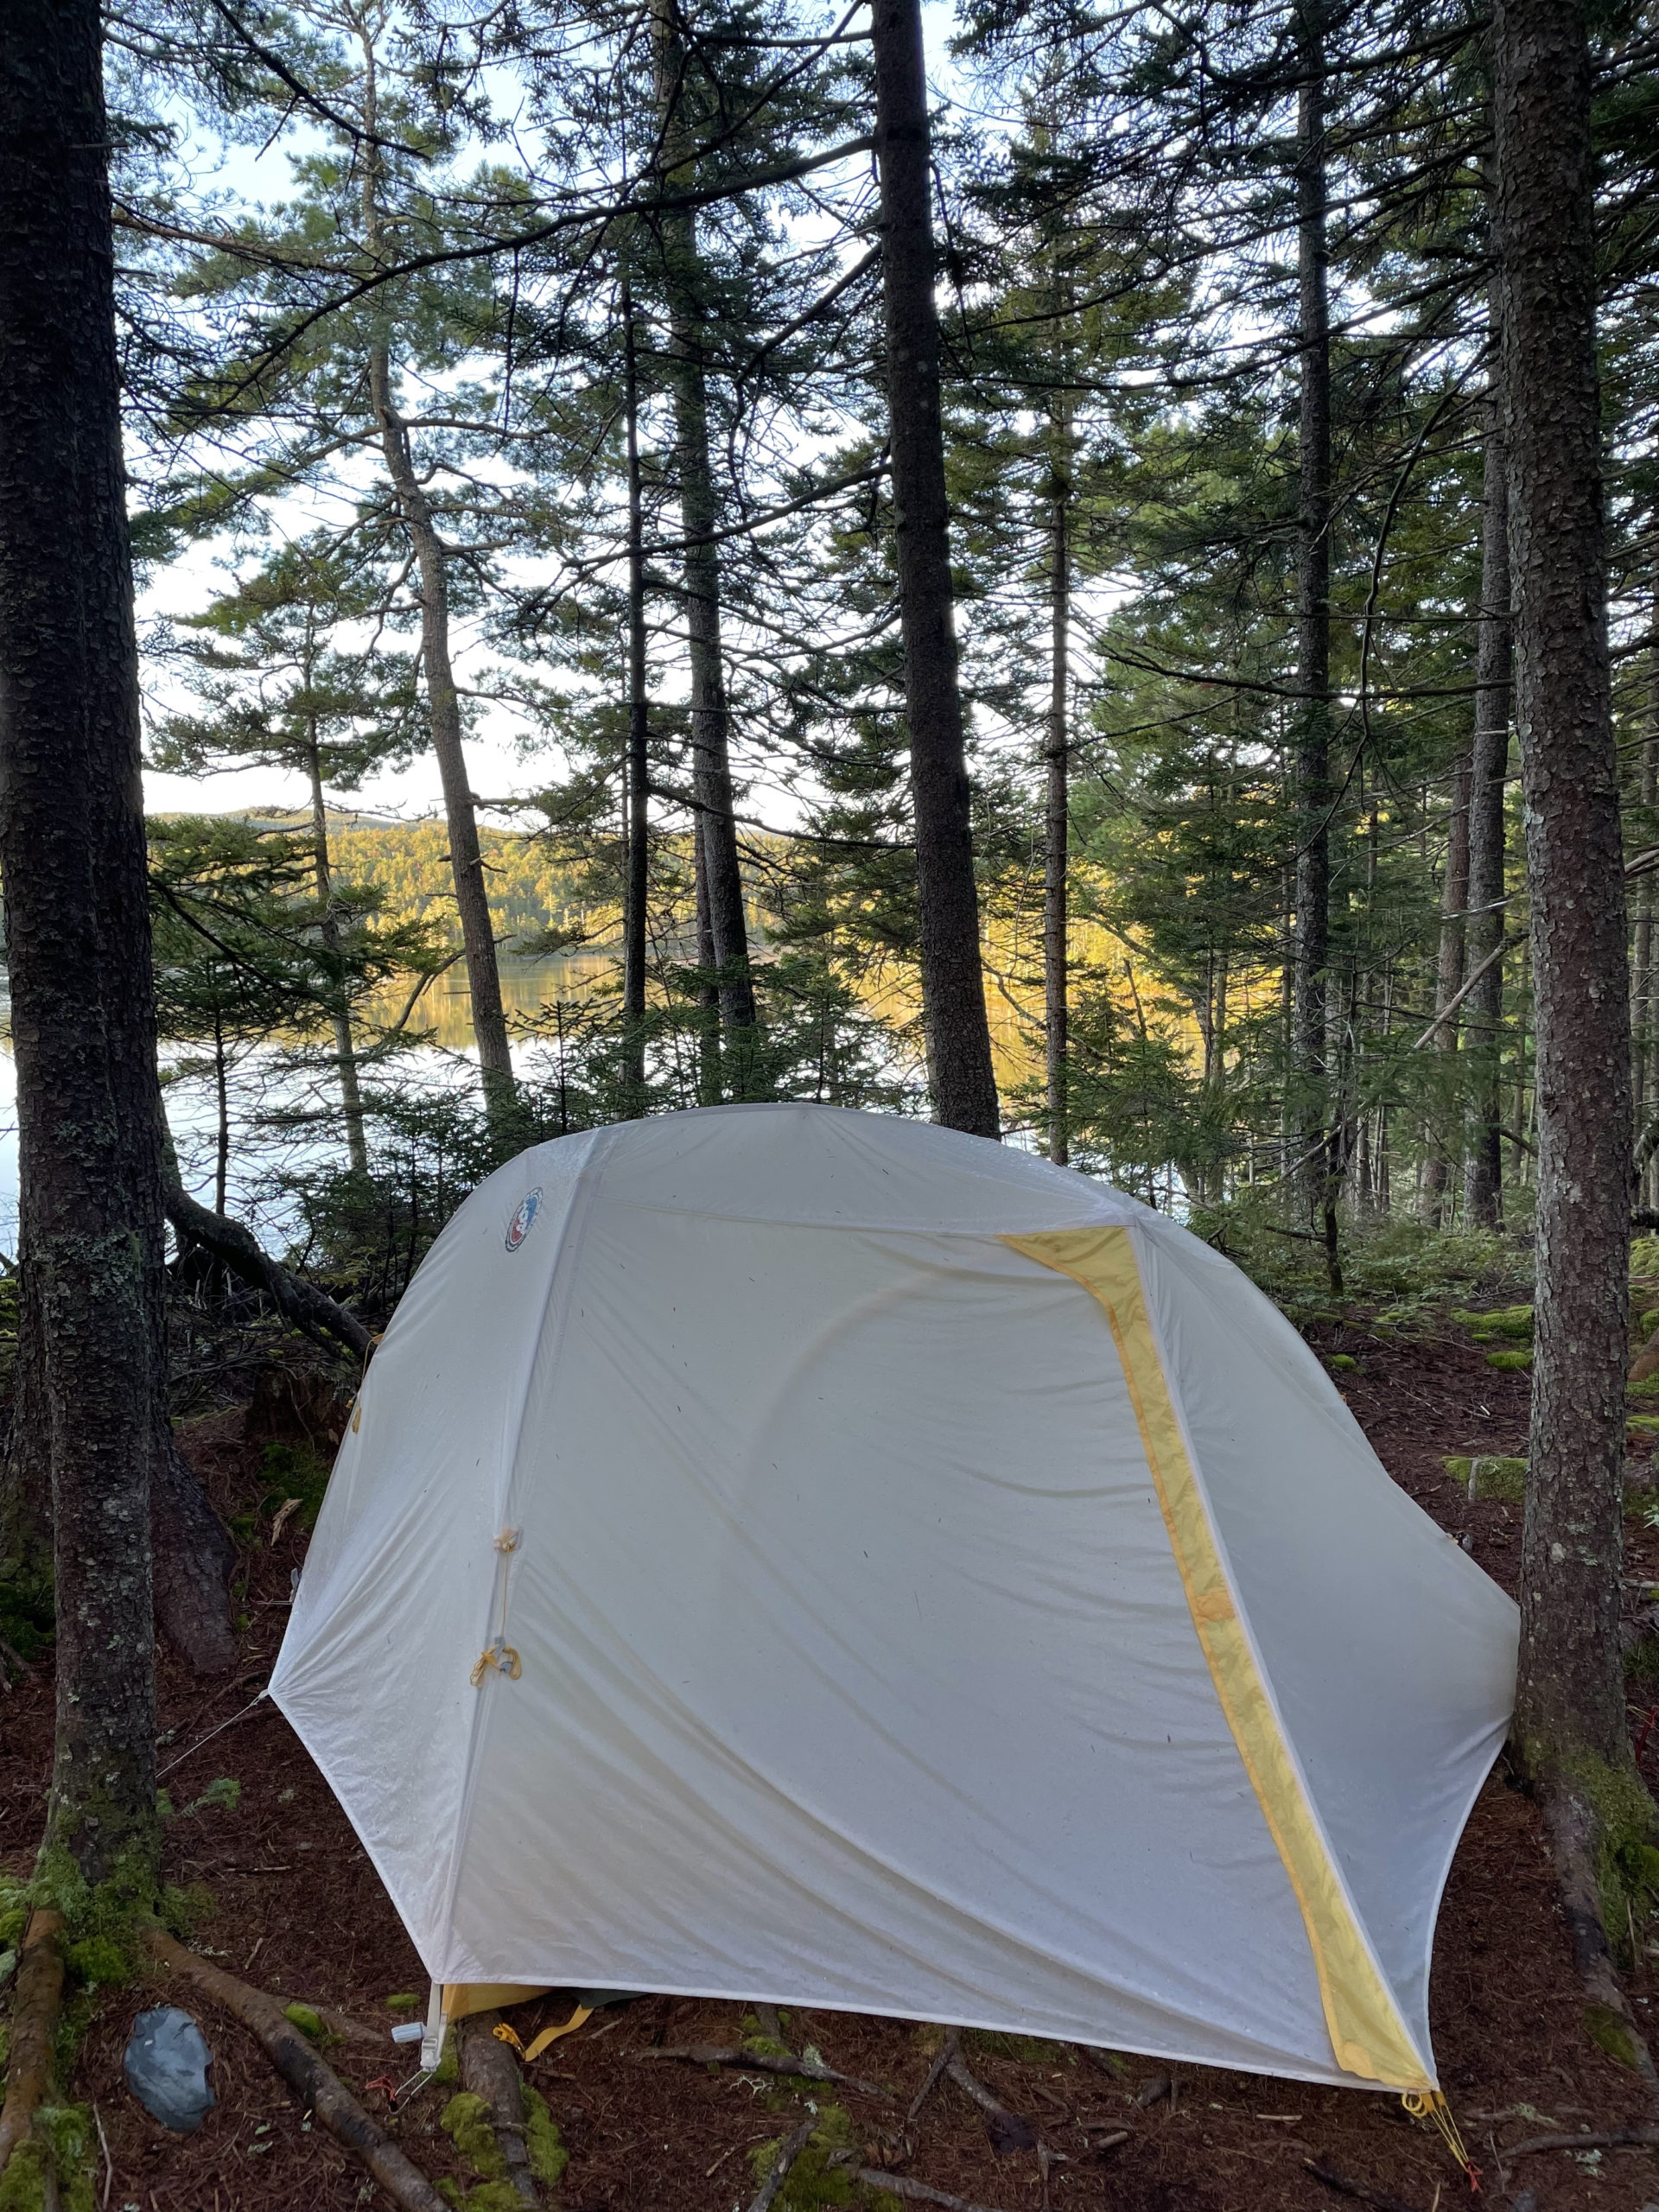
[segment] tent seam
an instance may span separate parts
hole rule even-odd
[[[512,1429],[510,1448],[503,1453],[507,1478],[499,1498],[503,1508],[510,1504],[530,1398],[565,1252],[580,1212],[583,1228],[594,1198],[594,1173],[613,1148],[615,1128],[601,1130],[574,1178],[570,1197],[549,1263],[542,1311],[533,1334],[524,1390]],[[467,1770],[456,1816],[454,1842],[441,1918],[446,1951],[452,1941],[454,1909],[464,1860],[486,1729],[487,1700],[499,1691],[487,1673],[476,1696],[467,1741]],[[507,1614],[504,1588],[504,1635]]]
[[[1433,2087],[1363,1930],[1236,1604],[1194,1462],[1177,1414],[1131,1232],[1126,1227],[1005,1236],[1002,1242],[1077,1282],[1105,1312],[1140,1428],[1142,1445],[1194,1625],[1224,1717],[1302,1916],[1334,2056],[1344,2072],[1406,2089]],[[1158,1390],[1195,1509],[1185,1532],[1160,1458],[1143,1384]],[[1355,2005],[1344,2005],[1328,1940],[1332,1935],[1354,1945],[1374,1986]],[[1366,1997],[1385,2043],[1398,2045],[1392,2065],[1357,2039],[1344,2016],[1351,2009],[1365,2025]],[[1127,1257],[1130,1283],[1109,1285],[1100,1281],[1102,1250]],[[1320,1910],[1311,1891],[1305,1855],[1332,1891],[1338,1913]],[[1140,1372],[1128,1338],[1138,1319],[1147,1338],[1153,1373]],[[1245,1708],[1258,1700],[1264,1725],[1252,1726]],[[1284,1765],[1284,1776],[1269,1780],[1263,1758]],[[1225,1649],[1230,1624],[1237,1641],[1237,1653]],[[1078,1254],[1071,1249],[1080,1236],[1094,1249]],[[1396,2063],[1402,2051],[1411,2060],[1409,2069]]]

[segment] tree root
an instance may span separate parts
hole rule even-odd
[[[813,2114],[781,2144],[772,2166],[750,2206],[750,2212],[768,2212],[782,2188],[792,2165],[807,2145],[818,2123],[817,2116]]]
[[[276,1999],[224,1973],[157,1928],[149,1933],[149,1948],[162,1962],[194,1984],[202,1994],[249,2029],[261,2044],[280,2075],[302,2098],[328,2133],[363,2164],[372,2177],[405,2212],[449,2212],[442,2196],[403,2152],[378,2128],[286,2015]]]
[[[459,2029],[459,2064],[462,2088],[482,2099],[490,2109],[493,2127],[506,2165],[506,2177],[520,2202],[528,2208],[541,2208],[542,2195],[529,2158],[520,2069],[510,2046],[493,2033],[501,2016],[493,2009],[467,2017]]]
[[[1000,2154],[1037,2147],[1038,2132],[1029,2120],[1003,2106],[992,2092],[972,2073],[961,2052],[961,2028],[952,2027],[946,2031],[944,2072],[987,2114],[993,2149]]]
[[[27,1925],[17,1972],[4,2104],[0,2109],[0,2175],[3,2172],[15,2149],[30,2133],[34,2112],[45,2095],[50,2078],[54,2029],[60,2002],[65,1972],[60,1943],[63,1919],[55,1910],[36,1910]]]
[[[840,2085],[879,2098],[891,2098],[893,2091],[841,2073],[821,2063],[792,2054],[779,2056],[747,2051],[741,2049],[699,2044],[677,2047],[636,2050],[631,2056],[639,2061],[678,2061],[692,2064],[730,2066],[744,2070],[759,2070]]]
[[[1547,1828],[1577,1971],[1590,2002],[1613,2015],[1630,2047],[1630,2061],[1643,2083],[1650,2105],[1659,2108],[1659,2076],[1642,2030],[1617,1975],[1602,1916],[1595,1861],[1596,1815],[1580,1791],[1559,1776],[1546,1781],[1543,1795]]]

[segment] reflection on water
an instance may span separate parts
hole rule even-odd
[[[281,1182],[339,1161],[335,1081],[322,1049],[310,1071],[296,1071],[289,1054],[276,1046],[260,1046],[238,1054],[232,1078],[230,1208],[281,1246],[296,1229],[296,1208]],[[620,978],[619,948],[613,944],[527,959],[502,950],[499,977],[516,1057],[528,1069],[545,1048],[533,1032],[535,1018],[562,1004],[568,1011],[615,1003]],[[465,962],[459,960],[423,988],[404,1031],[423,1041],[395,1055],[398,1083],[443,1092],[477,1080]],[[162,1045],[167,1110],[188,1188],[211,1204],[216,1106],[211,1077],[203,1071],[175,1076],[181,1060],[202,1069],[201,1046]],[[16,1088],[3,974],[0,969],[0,1252],[15,1254],[18,1205]],[[1029,1077],[1034,1063],[1031,1020],[994,988],[987,1000],[999,1082],[1006,1090]],[[399,977],[359,1003],[356,1024],[363,1045],[397,1027],[409,1006],[414,979]],[[912,1014],[907,990],[897,982],[866,997],[867,1012],[901,1024]],[[308,1106],[322,1118],[307,1121]]]
[[[619,957],[614,950],[586,948],[551,957],[524,958],[503,950],[499,961],[502,995],[510,1028],[556,1004],[583,1004],[614,990],[620,981]],[[471,1000],[464,961],[460,960],[424,986],[406,1027],[448,1051],[472,1047]],[[413,982],[399,979],[387,983],[360,1002],[359,1021],[365,1032],[395,1028],[409,1003]]]

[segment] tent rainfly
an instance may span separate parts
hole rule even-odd
[[[1313,1352],[1240,1270],[1163,1215],[1020,1151],[901,1118],[782,1104],[687,1111],[569,1136],[525,1152],[466,1200],[418,1270],[365,1379],[318,1522],[270,1689],[338,1794],[452,2013],[538,1988],[589,1985],[894,2014],[1126,2049],[1164,2058],[1423,2094],[1435,2087],[1427,2006],[1432,1931],[1456,1838],[1507,1729],[1518,1634],[1515,1606],[1389,1478]]]

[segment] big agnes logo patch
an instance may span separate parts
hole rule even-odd
[[[509,1224],[505,1238],[505,1249],[510,1253],[516,1252],[523,1245],[535,1222],[542,1203],[543,1192],[541,1186],[536,1186],[525,1193]]]

